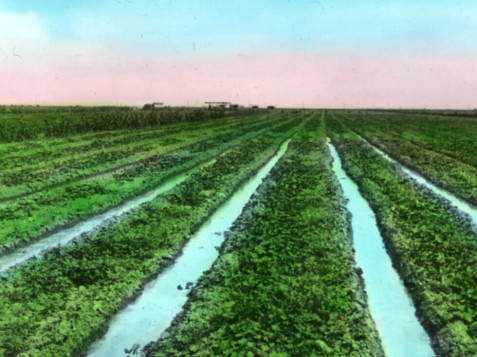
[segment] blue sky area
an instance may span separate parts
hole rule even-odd
[[[164,0],[160,1],[132,0],[91,0],[71,1],[49,0],[0,0],[0,83],[1,103],[123,103],[140,104],[151,100],[179,104],[200,103],[211,98],[239,100],[242,105],[250,102],[271,103],[285,106],[382,107],[475,107],[477,100],[477,0],[360,0],[227,0]]]
[[[61,42],[80,42],[118,46],[141,50],[185,54],[193,52],[208,54],[242,53],[252,51],[287,51],[406,52],[475,52],[477,40],[477,1],[286,1],[282,0],[266,1],[234,0],[230,1],[192,0],[167,1],[121,0],[94,1],[86,0],[72,2],[55,0],[42,1],[24,0],[2,0],[0,7],[9,12],[35,13],[42,22],[53,40]]]

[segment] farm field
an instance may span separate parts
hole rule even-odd
[[[452,192],[456,195],[477,205],[477,166],[476,143],[477,121],[473,118],[466,118],[409,114],[371,113],[373,114],[359,115],[346,115],[346,125],[369,141],[406,165],[414,169],[436,184]]]
[[[112,108],[0,107],[0,356],[407,356],[437,356],[464,357],[477,355],[477,227],[471,216],[447,200],[451,196],[468,204],[471,211],[477,203],[477,119],[470,116],[415,112],[320,110],[244,110],[232,111],[164,108],[152,111]],[[449,192],[447,196],[429,188],[431,184]],[[409,175],[409,169],[424,178],[419,182]],[[162,311],[170,311],[170,317],[162,317]]]
[[[219,132],[212,137],[164,155],[150,157],[126,169],[122,167],[99,175],[56,186],[25,196],[4,203],[0,215],[1,219],[0,230],[0,250],[8,250],[14,247],[36,240],[53,231],[72,224],[80,219],[103,211],[119,203],[125,199],[141,193],[159,184],[167,178],[191,168],[236,144],[242,139],[256,135],[274,124],[285,128],[293,124],[292,120],[299,120],[299,118],[289,119],[285,122],[279,119],[257,124],[249,124],[231,131]]]

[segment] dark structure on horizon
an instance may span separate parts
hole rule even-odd
[[[207,102],[203,102],[208,106],[209,110],[214,109],[226,109],[230,107],[231,105],[231,103],[230,102],[222,101],[205,101]]]
[[[162,105],[165,103],[159,102],[155,102],[151,103],[147,103],[143,106],[143,110],[154,110],[158,107],[164,106]]]

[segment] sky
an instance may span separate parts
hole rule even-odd
[[[406,0],[402,1],[380,0],[308,0],[200,0],[150,1],[142,0],[87,0],[77,1],[43,0],[0,0],[0,104],[94,104],[141,105],[147,102],[159,101],[171,105],[201,105],[205,101],[228,101],[246,105],[273,105],[285,107],[347,107],[477,108],[477,0]]]

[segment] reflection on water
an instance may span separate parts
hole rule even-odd
[[[14,266],[23,263],[30,258],[40,255],[44,251],[51,249],[59,245],[64,245],[83,234],[104,225],[109,220],[116,216],[119,216],[139,206],[144,203],[152,200],[161,194],[173,188],[182,182],[188,177],[188,172],[174,177],[173,179],[168,180],[157,188],[128,201],[117,207],[109,210],[102,214],[97,215],[87,220],[77,224],[70,228],[59,231],[59,232],[46,237],[25,247],[19,249],[13,252],[0,257],[0,272],[4,272]]]
[[[353,244],[355,251],[355,259],[357,264],[362,270],[362,274],[368,299],[369,310],[378,330],[386,356],[391,357],[399,356],[406,357],[423,357],[434,356],[428,336],[415,315],[415,309],[410,298],[407,294],[404,286],[397,273],[392,266],[391,260],[383,246],[383,241],[376,223],[375,215],[364,198],[360,194],[357,186],[346,174],[342,168],[340,159],[333,145],[328,144],[333,160],[332,167],[342,188],[344,196],[348,199],[347,208],[352,216],[351,224],[353,233]]]
[[[171,323],[176,314],[180,312],[187,299],[187,283],[195,283],[204,272],[210,268],[219,255],[216,247],[221,245],[224,239],[224,232],[228,230],[241,213],[244,207],[260,184],[286,150],[290,140],[287,140],[280,148],[276,155],[253,177],[248,181],[204,223],[198,231],[189,241],[176,261],[154,280],[147,284],[140,297],[114,317],[110,324],[107,334],[91,346],[88,356],[93,357],[116,356],[124,356],[125,349],[142,349],[147,343],[157,340],[164,331]]]
[[[384,158],[390,162],[396,164],[406,174],[414,179],[418,183],[425,186],[429,189],[435,194],[445,199],[450,202],[453,206],[457,207],[460,211],[466,214],[471,218],[473,223],[477,226],[477,207],[457,197],[451,193],[445,190],[440,188],[433,184],[423,177],[417,173],[407,168],[392,158],[387,154],[368,142],[367,142],[372,148]]]

